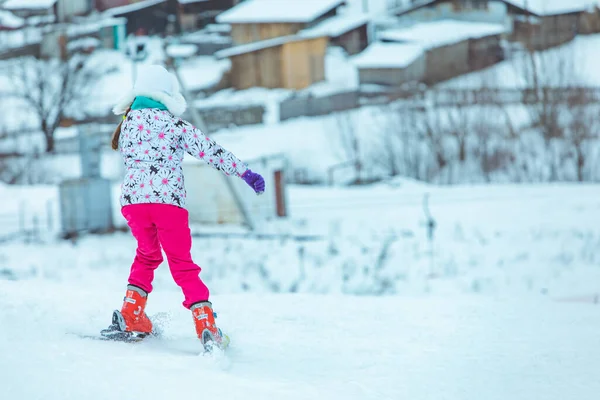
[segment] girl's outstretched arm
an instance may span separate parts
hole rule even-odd
[[[179,119],[175,126],[181,130],[182,145],[187,153],[200,160],[204,161],[216,169],[228,175],[232,175],[240,177],[249,169],[247,165],[239,159],[232,153],[221,146],[213,140],[207,137],[202,131],[183,119]]]

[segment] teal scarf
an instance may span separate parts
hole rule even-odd
[[[147,108],[156,108],[162,110],[167,110],[167,107],[163,104],[150,98],[142,96],[137,96],[132,104],[131,109],[133,110],[137,110]]]

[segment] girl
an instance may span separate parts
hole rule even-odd
[[[188,224],[188,212],[185,208],[186,193],[182,168],[184,152],[204,161],[223,173],[242,178],[258,195],[265,191],[265,180],[231,153],[207,137],[198,129],[179,117],[186,110],[186,101],[180,93],[177,79],[161,66],[153,65],[141,68],[134,86],[113,108],[113,112],[118,115],[123,114],[123,119],[114,132],[112,139],[112,148],[121,152],[126,172],[122,186],[121,200],[122,212],[137,242],[136,255],[132,264],[125,296],[121,311],[114,311],[111,326],[101,332],[104,337],[121,340],[139,340],[152,332],[153,326],[145,311],[147,296],[151,292],[155,269],[163,262],[161,248],[165,252],[173,279],[181,289],[185,299],[182,305],[192,311],[196,332],[205,347],[211,342],[225,348],[230,341],[215,324],[215,317],[209,297],[209,290],[199,277],[201,268],[192,261],[191,252],[192,241]]]

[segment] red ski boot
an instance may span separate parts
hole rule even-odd
[[[223,334],[221,330],[217,327],[215,322],[216,314],[212,309],[212,304],[208,301],[195,303],[195,304],[190,307],[194,318],[196,332],[204,347],[207,352],[212,351],[212,346],[215,345],[223,350],[227,348],[230,342],[229,336]]]
[[[115,340],[134,341],[141,340],[152,332],[153,326],[145,311],[147,299],[147,293],[142,289],[132,285],[128,285],[126,293],[121,311],[116,310],[113,312],[112,323],[108,328],[101,331],[102,336]]]

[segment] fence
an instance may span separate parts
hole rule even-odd
[[[198,111],[203,119],[209,133],[234,126],[239,126],[261,124],[264,122],[265,107],[261,105],[238,105],[234,106],[220,106],[199,108]]]
[[[353,90],[333,94],[325,96],[317,97],[311,94],[293,96],[285,100],[280,103],[280,121],[303,116],[317,116],[353,109],[360,106],[358,91]]]
[[[47,201],[45,205],[45,210],[31,210],[26,202],[22,201],[19,205],[18,213],[6,213],[0,214],[0,244],[12,241],[21,240],[27,243],[39,242],[45,236],[56,232],[58,227],[55,217],[54,208],[55,205],[53,201]]]

